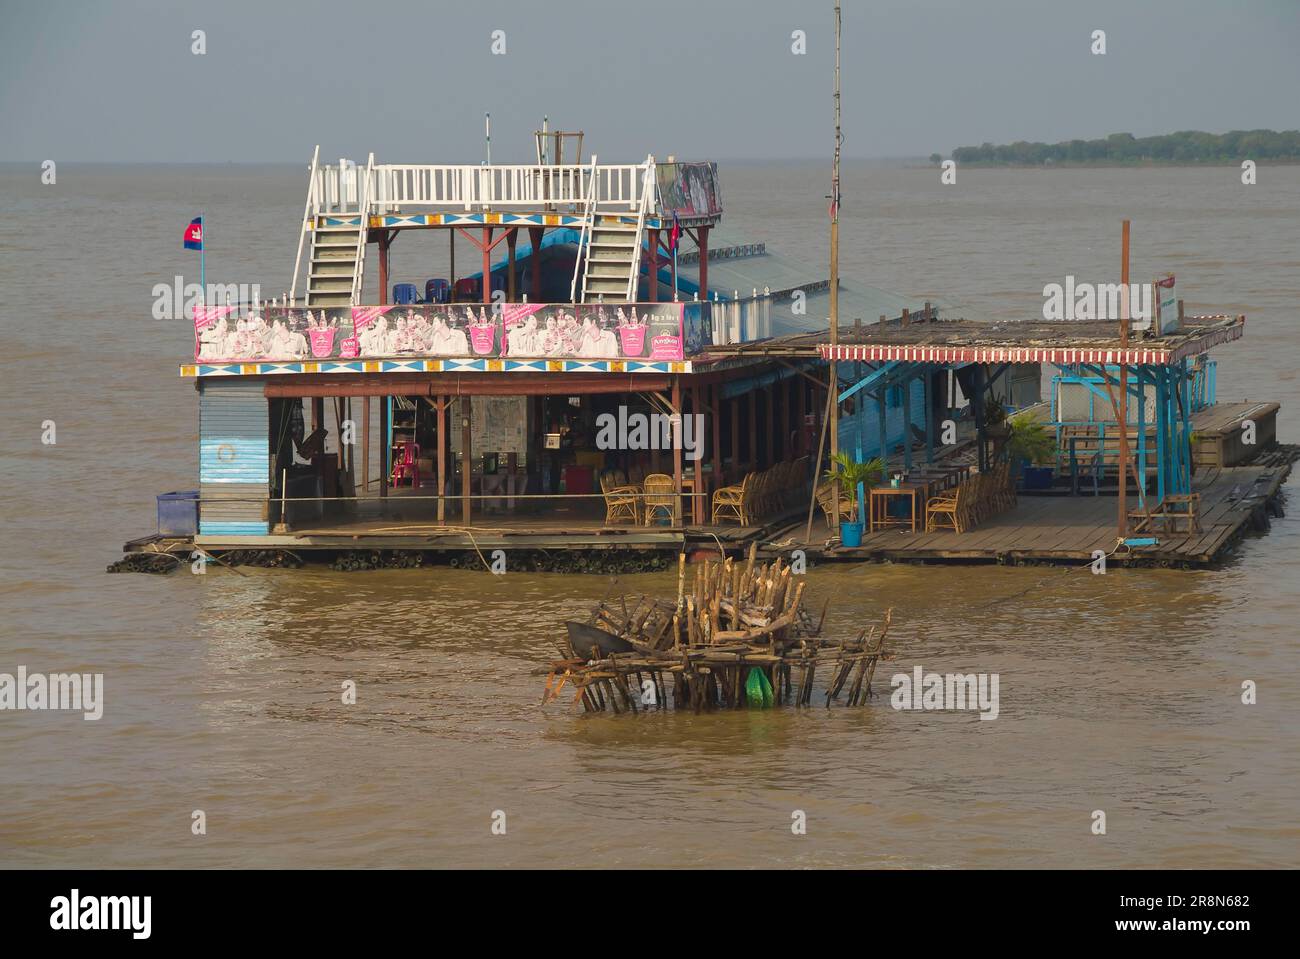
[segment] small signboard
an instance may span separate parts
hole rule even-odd
[[[1153,299],[1156,305],[1156,327],[1158,335],[1165,335],[1176,331],[1179,327],[1179,315],[1175,285],[1175,275],[1171,273],[1155,281]]]

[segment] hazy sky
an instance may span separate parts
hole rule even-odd
[[[476,162],[482,159],[483,113],[491,111],[496,162],[531,160],[531,132],[548,113],[554,127],[587,131],[587,149],[610,162],[635,161],[649,154],[718,159],[827,156],[832,146],[833,3],[823,0],[390,0],[336,2],[136,0],[0,0],[0,161],[307,161],[316,142],[325,157],[376,155],[381,162]],[[846,157],[917,156],[987,141],[1085,139],[1121,131],[1142,135],[1177,131],[1300,127],[1300,0],[850,0],[844,3],[843,98]],[[1094,29],[1106,30],[1107,55],[1089,52]],[[206,55],[191,54],[191,33],[206,30]],[[807,32],[807,55],[790,52],[795,29]],[[506,54],[491,53],[492,31],[505,31]]]

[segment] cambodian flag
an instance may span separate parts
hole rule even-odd
[[[185,230],[184,237],[184,249],[203,251],[203,242],[202,215],[193,219]]]

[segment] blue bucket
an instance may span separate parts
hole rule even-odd
[[[841,534],[841,546],[848,548],[856,548],[861,547],[864,527],[864,523],[860,522],[841,522],[840,526]]]

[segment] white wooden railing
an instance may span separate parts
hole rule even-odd
[[[571,300],[576,303],[580,296],[585,300],[585,278],[581,290],[579,290],[579,278],[582,272],[584,260],[584,254],[590,241],[594,223],[596,187],[599,181],[596,175],[597,159],[593,154],[591,165],[591,173],[588,184],[588,194],[584,205],[582,226],[580,232],[571,287]],[[533,251],[533,256],[539,256],[541,251]]]
[[[657,180],[654,169],[655,165],[652,154],[643,165],[641,193],[637,206],[637,227],[634,235],[633,252],[634,259],[630,273],[625,298],[629,301],[636,300],[645,218],[654,210],[657,203]],[[652,254],[649,269],[651,283],[657,285],[657,268]]]
[[[595,210],[605,212],[637,212],[642,202],[644,177],[654,174],[645,164],[593,165],[410,165],[376,164],[363,172],[367,183],[361,184],[357,166],[313,166],[309,203],[316,214],[342,214],[359,212],[359,193],[368,193],[374,214],[414,208],[509,209],[539,210],[586,205],[594,190]]]
[[[303,248],[306,238],[309,234],[314,205],[316,176],[318,168],[319,145],[316,145],[309,171],[309,189],[304,211],[300,232],[300,239],[291,282],[291,288],[289,302],[295,302],[297,278],[298,278]]]
[[[351,302],[354,306],[359,303],[363,287],[364,270],[366,258],[366,248],[368,233],[368,218],[372,205],[370,186],[374,180],[374,154],[370,152],[365,175],[361,178],[358,206],[361,217],[354,260],[355,265],[351,295]]]

